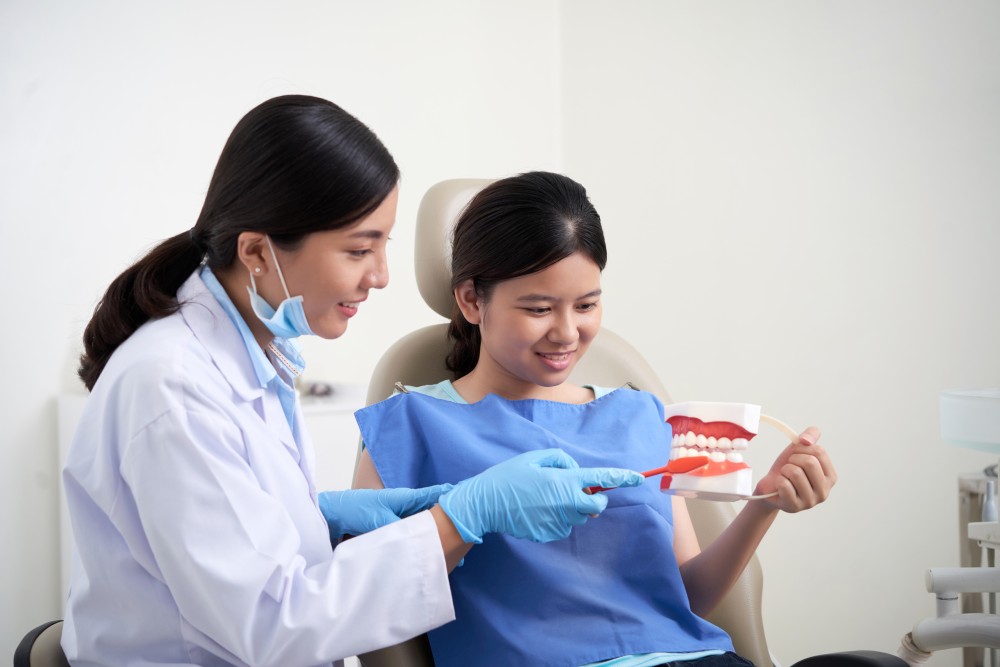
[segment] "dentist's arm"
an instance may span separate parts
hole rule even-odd
[[[788,445],[758,484],[754,494],[765,494],[777,491],[778,495],[772,498],[750,501],[718,538],[704,550],[699,550],[693,527],[683,500],[675,497],[675,552],[693,611],[700,615],[708,614],[727,593],[742,573],[779,511],[793,513],[811,508],[825,501],[838,477],[826,450],[817,444],[821,432],[812,426],[801,434],[798,442]]]
[[[614,487],[639,485],[645,480],[638,472],[615,468],[580,468],[570,456],[556,448],[523,453],[491,467],[479,474],[455,484],[453,488],[440,496],[439,503],[433,511],[448,564],[457,563],[472,544],[480,543],[485,534],[498,533],[539,542],[546,542],[567,537],[574,526],[581,525],[604,510],[608,501],[604,494],[588,494],[585,489],[592,486]],[[456,545],[454,530],[465,546]],[[357,479],[371,473],[359,471]]]
[[[458,531],[440,506],[435,505],[430,512],[436,524],[448,572],[454,570],[471,549],[473,545],[465,543]],[[385,489],[384,484],[376,469],[366,448],[360,457],[353,482],[353,489]]]

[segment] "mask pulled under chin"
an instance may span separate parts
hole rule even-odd
[[[275,336],[289,339],[304,335],[313,335],[304,312],[302,296],[289,297],[282,301],[276,309],[272,308],[257,292],[254,284],[253,289],[247,288],[253,311],[258,318]]]
[[[289,339],[304,335],[314,335],[305,316],[302,295],[291,297],[286,284],[272,244],[268,236],[267,242],[274,260],[276,270],[286,296],[276,309],[272,308],[258,293],[254,276],[250,271],[250,278],[251,286],[247,288],[252,309],[260,321],[277,337]]]

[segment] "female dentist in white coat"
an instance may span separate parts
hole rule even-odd
[[[582,469],[558,449],[518,456],[452,487],[325,492],[315,489],[313,453],[291,382],[305,367],[294,340],[302,334],[339,338],[371,290],[388,284],[385,248],[395,217],[399,171],[390,154],[367,127],[331,102],[306,96],[284,96],[263,102],[238,122],[221,155],[195,227],[164,241],[113,281],[86,327],[79,374],[91,393],[62,473],[77,552],[63,633],[63,647],[72,665],[240,665],[296,667],[325,664],[412,637],[454,619],[447,574],[484,533],[501,532],[538,541],[560,539],[607,505],[603,494],[587,495],[584,487],[640,484],[641,475],[617,469]],[[475,538],[464,544],[456,525]]]

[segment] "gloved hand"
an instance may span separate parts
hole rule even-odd
[[[359,535],[370,531],[429,508],[437,503],[439,496],[453,488],[449,483],[416,489],[401,488],[385,489],[364,489],[320,492],[318,501],[319,507],[328,524],[331,540],[336,541],[345,535]]]
[[[615,468],[581,468],[568,454],[558,449],[548,449],[521,454],[461,482],[440,498],[440,505],[466,543],[481,543],[485,533],[501,533],[538,542],[546,542],[567,537],[574,526],[583,524],[589,515],[596,515],[604,510],[608,501],[602,493],[588,495],[583,489],[594,486],[608,487],[639,486],[645,479],[638,472]]]

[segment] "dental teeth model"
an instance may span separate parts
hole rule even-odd
[[[751,467],[744,462],[743,455],[748,448],[750,440],[757,434],[761,416],[761,407],[753,404],[708,402],[684,402],[665,406],[666,421],[671,424],[673,432],[670,461],[697,456],[707,456],[710,463],[686,473],[663,477],[660,488],[671,491],[719,494],[750,496],[753,480]]]

